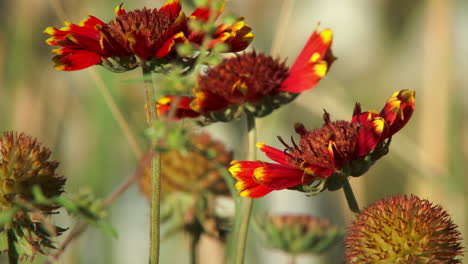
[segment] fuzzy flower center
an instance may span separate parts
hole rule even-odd
[[[204,75],[200,77],[198,83],[200,90],[209,92],[217,95],[231,103],[240,103],[247,102],[254,103],[266,95],[273,95],[280,87],[283,81],[287,78],[289,69],[284,63],[263,54],[254,52],[249,52],[226,60],[210,70]]]

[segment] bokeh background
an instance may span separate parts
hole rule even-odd
[[[411,121],[403,130],[394,136],[390,153],[376,164],[365,176],[350,180],[360,205],[364,206],[378,199],[397,193],[415,194],[442,206],[449,212],[465,238],[467,234],[468,179],[466,173],[468,157],[468,27],[468,1],[457,0],[358,0],[352,1],[330,0],[230,0],[225,12],[245,16],[255,35],[252,45],[256,50],[286,58],[288,63],[292,62],[317,24],[332,28],[335,34],[333,49],[338,59],[327,76],[316,88],[301,95],[297,100],[258,122],[259,140],[280,148],[276,136],[288,137],[293,134],[293,123],[302,121],[309,129],[320,125],[323,109],[327,109],[334,119],[350,119],[355,102],[360,102],[364,109],[380,110],[394,91],[407,88],[417,90],[416,110]],[[133,80],[140,78],[139,71],[118,74],[110,73],[97,66],[92,69],[75,72],[59,72],[52,68],[50,48],[44,42],[48,36],[41,33],[47,26],[61,26],[64,19],[76,23],[90,13],[107,22],[114,17],[113,10],[122,0],[0,0],[0,127],[2,131],[13,130],[25,132],[38,138],[53,150],[55,159],[61,161],[60,172],[67,177],[66,192],[73,193],[86,188],[103,198],[134,171],[137,162],[135,145],[144,150],[146,145],[142,84]],[[93,227],[70,247],[58,263],[147,263],[149,210],[147,202],[134,185],[110,207],[109,220],[119,232],[116,240]],[[312,198],[290,191],[282,191],[257,200],[255,212],[292,213],[304,212],[329,218],[335,224],[345,228],[352,219],[341,192],[326,192]],[[247,263],[286,263],[287,258],[280,253],[262,248],[258,236],[250,232]],[[240,146],[243,121],[232,124],[217,124],[208,128],[236,151],[236,157],[240,159]],[[187,250],[181,235],[162,243],[162,263],[188,263]],[[133,143],[129,142],[104,99],[106,95],[104,91],[109,91],[137,140]],[[341,263],[343,246],[339,244],[323,256],[301,256],[298,263]],[[124,7],[128,10],[144,7],[159,7],[164,2],[155,0],[139,1],[124,1]],[[71,226],[77,221],[62,213],[56,220],[58,225]],[[192,1],[184,1],[186,14],[194,10]],[[42,263],[44,258],[37,258],[36,263]]]

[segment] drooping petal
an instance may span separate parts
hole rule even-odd
[[[388,134],[384,137],[388,138],[397,132],[403,127],[404,127],[411,117],[414,110],[415,104],[415,91],[407,90],[402,90],[398,92],[395,92],[391,98],[387,102],[380,114],[385,120],[389,127]]]
[[[289,164],[287,160],[288,158],[288,156],[282,151],[275,148],[269,146],[263,143],[257,143],[256,146],[259,149],[263,152],[264,152],[267,157],[281,164],[285,165]]]
[[[263,196],[267,194],[273,190],[256,182],[253,176],[254,170],[264,165],[264,162],[254,161],[233,161],[229,170],[232,176],[238,180],[235,186],[239,191],[239,195],[242,197],[258,198]]]
[[[381,140],[383,140],[382,136],[388,128],[387,127],[385,121],[382,117],[373,117],[370,113],[366,121],[361,122],[361,127],[359,131],[359,135],[357,145],[356,143],[355,158],[360,157],[365,155],[372,151],[377,145]]]
[[[52,51],[57,55],[52,58],[55,64],[54,68],[58,70],[65,71],[72,71],[84,69],[97,64],[102,61],[102,57],[95,53],[83,50],[75,49],[63,48],[61,49],[57,49]]]
[[[194,111],[189,107],[194,98],[186,96],[180,96],[178,97],[173,95],[169,95],[160,98],[156,104],[157,112],[158,116],[169,116],[171,113],[171,109],[173,102],[177,99],[178,100],[177,104],[177,108],[175,111],[174,116],[176,120],[183,118],[194,118],[199,116],[200,114]]]
[[[77,25],[66,22],[67,26],[60,29],[53,27],[49,27],[44,30],[44,33],[51,35],[52,37],[46,40],[46,44],[63,47],[52,51],[57,55],[53,59],[56,69],[67,71],[80,70],[97,64],[102,61],[102,50],[100,42],[100,34],[96,27],[104,24],[102,21],[90,15],[88,18],[83,20]]]
[[[296,168],[279,164],[267,163],[263,163],[262,166],[255,169],[253,175],[254,178],[259,184],[264,185],[271,189],[275,190],[279,190],[284,189],[298,185],[303,183],[304,175],[304,171]]]
[[[319,33],[317,30],[314,31],[308,41],[292,66],[288,78],[283,82],[279,91],[284,91],[292,93],[299,93],[313,88],[317,84],[319,80],[325,76],[335,58],[332,54],[330,47],[332,43],[333,32],[329,29],[325,29]]]

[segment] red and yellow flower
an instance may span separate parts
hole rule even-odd
[[[120,4],[115,10],[116,18],[106,24],[95,16],[90,16],[82,21],[78,25],[66,22],[64,28],[47,27],[44,32],[52,36],[46,42],[50,45],[63,47],[53,50],[55,66],[58,70],[70,71],[83,69],[97,64],[108,63],[108,59],[112,59],[125,69],[138,66],[136,58],[147,61],[154,59],[170,59],[175,57],[174,47],[178,43],[190,43],[196,46],[202,44],[205,33],[191,29],[189,23],[194,20],[203,23],[208,21],[212,12],[211,6],[203,6],[197,9],[188,17],[181,11],[181,3],[177,0],[169,0],[159,9],[149,9],[145,8],[128,12]],[[212,34],[208,46],[212,47],[219,43],[226,43],[232,52],[240,51],[246,48],[253,38],[250,27],[245,24],[244,18],[240,17],[232,24],[220,24]],[[213,16],[217,17],[222,11],[225,5],[221,4]],[[208,5],[212,2],[208,1]]]
[[[261,197],[272,191],[289,188],[302,189],[296,187],[309,186],[317,180],[328,179],[333,175],[340,174],[345,167],[351,168],[347,175],[358,176],[365,172],[370,165],[385,154],[378,154],[374,152],[383,152],[382,148],[388,147],[383,143],[389,143],[389,138],[406,124],[411,116],[414,109],[415,91],[403,90],[394,94],[387,102],[380,114],[373,111],[361,112],[361,106],[357,104],[351,121],[331,121],[329,113],[325,112],[324,117],[325,123],[322,127],[309,131],[301,124],[295,125],[295,131],[301,136],[298,145],[292,138],[292,146],[288,144],[279,136],[279,139],[286,149],[281,150],[268,146],[263,143],[257,143],[257,147],[268,157],[277,163],[272,163],[261,161],[232,161],[229,171],[237,180],[236,187],[239,191],[239,196],[256,198]],[[362,158],[370,155],[369,161]],[[335,186],[328,189],[336,189]]]
[[[175,96],[169,95],[161,98],[157,104],[158,112],[161,116],[167,114],[173,105],[177,106],[176,118],[204,116],[209,121],[229,121],[239,117],[242,113],[247,112],[257,117],[265,116],[278,107],[294,99],[299,93],[313,88],[326,74],[334,60],[330,47],[332,43],[332,32],[329,28],[320,32],[315,30],[294,63],[291,68],[287,67],[284,62],[269,56],[253,51],[225,59],[218,65],[210,69],[205,73],[198,76],[197,84],[192,96],[182,96],[180,101],[173,103]]]

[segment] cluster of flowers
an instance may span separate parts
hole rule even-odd
[[[107,24],[92,15],[77,24],[66,22],[63,28],[48,27],[44,32],[51,35],[46,44],[61,47],[53,50],[56,69],[66,71],[80,70],[96,65],[102,65],[114,71],[126,71],[141,66],[154,68],[163,65],[185,63],[188,58],[197,57],[196,49],[212,51],[221,42],[229,48],[225,52],[240,52],[248,47],[253,38],[250,28],[241,16],[232,22],[216,25],[210,30],[203,30],[194,24],[214,23],[223,10],[224,2],[209,1],[188,16],[184,13],[178,0],[170,0],[160,8],[127,11],[120,5],[115,9],[116,17]],[[294,130],[301,138],[288,144],[279,136],[285,150],[280,150],[259,142],[256,146],[275,163],[260,161],[232,161],[230,167],[225,159],[221,162],[238,182],[234,185],[241,197],[260,198],[275,190],[289,189],[310,193],[340,189],[350,176],[361,176],[379,159],[388,153],[391,137],[405,126],[411,117],[415,106],[415,91],[403,90],[394,93],[379,112],[361,110],[360,104],[356,104],[351,120],[332,121],[329,113],[324,112],[324,124],[319,128],[308,130],[301,124],[296,124]],[[204,123],[232,121],[246,115],[253,117],[262,117],[294,99],[301,93],[313,89],[327,73],[335,60],[331,47],[334,33],[329,29],[315,29],[290,68],[281,60],[253,50],[229,58],[197,75],[195,89],[183,96],[169,94],[157,99],[156,110],[160,118],[195,119]],[[382,263],[392,258],[393,263],[460,263],[456,258],[460,253],[459,234],[445,212],[418,198],[395,197],[371,206],[361,213],[347,236],[347,263]],[[47,162],[50,152],[40,148],[34,140],[13,134],[5,134],[5,140],[0,142],[2,192],[0,198],[0,206],[10,206],[17,198],[30,200],[31,184],[38,184],[48,196],[61,194],[64,180],[53,172],[58,164]],[[307,217],[271,218],[271,225],[281,229],[289,226],[334,240],[337,232],[326,223]],[[214,175],[206,178],[194,173],[192,181],[200,189],[211,189],[224,194],[229,189],[220,182],[221,176],[196,150],[192,155],[196,166],[203,167],[203,175]],[[11,158],[19,155],[22,162],[30,160],[31,169],[10,171]],[[185,57],[176,51],[179,44],[192,45],[194,53]],[[166,189],[178,185],[180,179],[163,175]],[[142,189],[148,194],[149,176],[141,180]],[[187,165],[180,162],[167,167],[176,171],[173,167]],[[293,248],[298,253],[303,253],[303,247]],[[11,152],[11,147],[18,147],[19,152]],[[441,240],[441,232],[450,237]],[[166,154],[178,157],[178,152]],[[388,240],[389,233],[397,235]],[[314,243],[316,250],[321,249]],[[43,208],[48,211],[55,208]]]

